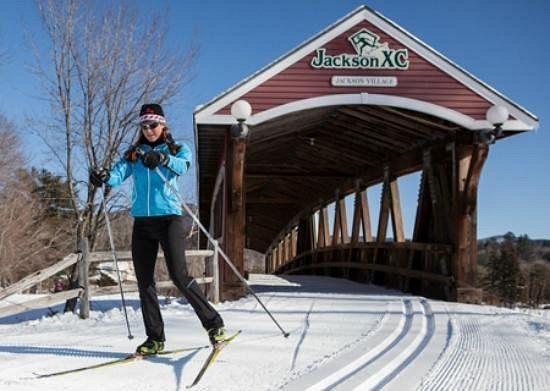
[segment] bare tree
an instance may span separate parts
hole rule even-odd
[[[98,226],[102,223],[102,207],[94,208],[95,190],[88,181],[88,169],[97,166],[110,167],[116,158],[128,145],[135,136],[137,128],[136,122],[137,110],[145,101],[163,103],[178,95],[190,74],[190,68],[196,54],[196,45],[180,54],[174,49],[168,50],[166,46],[167,25],[161,15],[146,14],[147,20],[141,20],[134,4],[122,2],[112,3],[76,0],[36,0],[38,10],[51,47],[43,47],[38,50],[36,73],[45,84],[46,98],[52,110],[51,121],[41,127],[39,133],[65,173],[74,211],[77,240],[87,236],[93,245]]]
[[[21,168],[23,164],[23,160],[20,154],[19,142],[14,125],[7,118],[0,114],[0,190],[4,190],[12,184],[16,177],[16,173],[17,169]]]
[[[16,281],[30,273],[47,265],[53,258],[57,258],[59,249],[52,245],[62,237],[64,229],[62,225],[48,224],[43,206],[37,198],[32,194],[33,184],[23,169],[24,162],[21,156],[21,149],[14,125],[0,114],[0,222],[0,286],[6,286]]]

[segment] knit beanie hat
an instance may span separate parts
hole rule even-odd
[[[164,124],[166,123],[166,121],[162,107],[158,104],[144,104],[141,108],[139,116],[139,123],[148,122],[158,122]]]

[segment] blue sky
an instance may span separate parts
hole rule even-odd
[[[550,130],[547,126],[550,114],[550,0],[383,0],[366,2],[349,0],[268,0],[243,1],[202,0],[170,1],[138,0],[139,6],[144,11],[169,7],[168,20],[170,45],[186,47],[195,33],[201,47],[198,60],[193,69],[195,77],[181,96],[165,108],[178,138],[192,140],[192,112],[194,107],[207,101],[295,47],[359,6],[364,4],[387,17],[468,71],[539,117],[540,126],[537,132],[512,137],[493,146],[481,178],[479,191],[478,236],[485,237],[510,231],[536,238],[550,238]],[[0,51],[9,50],[10,61],[0,66],[0,110],[24,129],[24,117],[28,115],[49,115],[36,81],[26,68],[32,63],[32,57],[24,41],[24,28],[37,33],[38,27],[33,0],[0,0],[4,12],[0,22]],[[418,187],[418,175],[400,180],[400,188],[407,231],[412,230]],[[377,192],[377,187],[369,192],[372,216],[376,221]],[[29,164],[44,165],[48,157],[35,152]],[[37,141],[22,134],[22,140],[31,152],[35,150]]]

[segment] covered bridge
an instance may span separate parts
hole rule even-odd
[[[200,218],[240,270],[244,272],[244,248],[250,248],[266,255],[266,271],[272,273],[325,274],[394,287],[418,294],[450,300],[464,300],[475,290],[476,256],[476,205],[478,181],[491,144],[496,140],[536,128],[538,121],[536,117],[463,69],[385,17],[366,7],[360,7],[299,46],[196,110],[194,114]],[[398,184],[399,176],[421,171],[416,215],[412,237],[405,239]],[[224,298],[230,298],[243,292],[227,267],[222,273]],[[382,183],[379,210],[370,209],[366,189]],[[251,104],[252,113],[240,127],[230,110],[236,101],[234,114]],[[344,198],[351,195],[354,200],[352,218],[348,220]],[[378,214],[376,227],[371,224],[372,214]],[[335,213],[329,225],[329,205]]]

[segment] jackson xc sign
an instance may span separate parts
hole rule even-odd
[[[390,49],[387,43],[379,43],[380,37],[367,29],[363,28],[348,38],[356,52],[355,54],[344,53],[336,55],[328,55],[325,48],[320,48],[316,50],[316,54],[310,63],[313,68],[320,69],[386,69],[407,70],[409,66],[408,52],[407,49]]]

